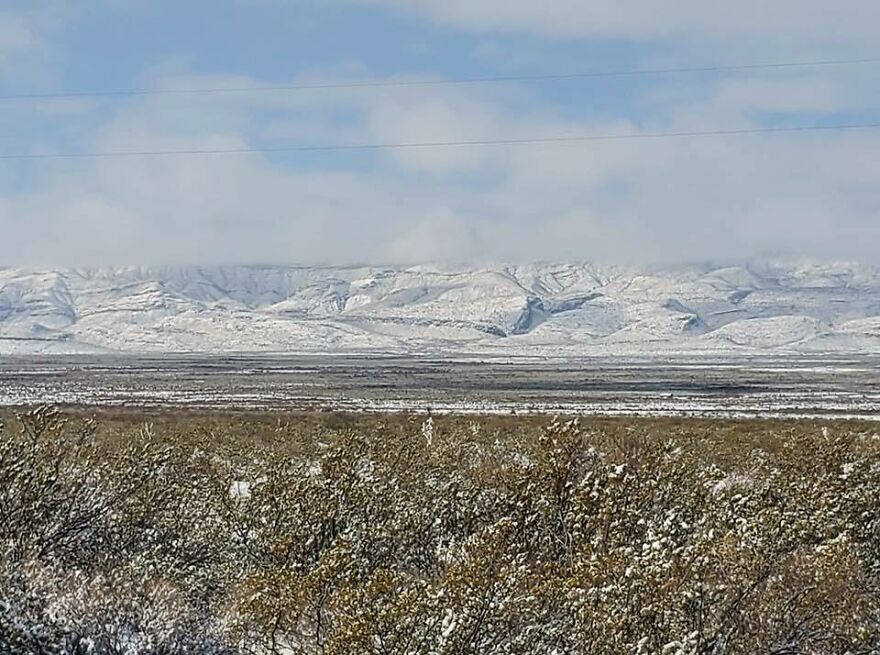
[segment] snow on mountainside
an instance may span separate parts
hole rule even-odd
[[[541,264],[475,269],[463,267],[302,267],[124,268],[52,270],[0,269],[0,353],[187,352],[259,351],[274,352],[380,352],[536,354],[597,354],[823,352],[880,352],[880,269],[850,264],[783,264],[767,262],[729,268],[706,265],[639,269],[580,264]]]

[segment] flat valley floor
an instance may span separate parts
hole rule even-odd
[[[157,409],[375,412],[493,415],[522,414],[550,415],[699,416],[710,418],[823,418],[880,420],[880,357],[760,357],[731,359],[691,358],[636,359],[604,358],[550,360],[545,358],[437,360],[391,356],[154,356],[138,357],[9,357],[0,362],[0,408],[46,405],[127,409]]]

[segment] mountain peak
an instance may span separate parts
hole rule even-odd
[[[50,270],[0,269],[0,353],[117,351],[122,352],[337,352],[490,353],[503,354],[649,354],[679,352],[746,353],[755,352],[880,351],[880,338],[875,327],[880,316],[880,272],[861,265],[762,262],[741,266],[719,265],[631,268],[560,262],[510,266],[482,267],[428,265],[403,267],[312,266],[130,267]]]

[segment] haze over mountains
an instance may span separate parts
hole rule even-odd
[[[263,266],[30,270],[0,268],[0,354],[223,352],[319,353],[327,352],[578,356],[593,355],[824,353],[880,353],[880,269],[863,265],[758,262],[739,266],[694,265],[662,268],[635,268],[566,263],[473,268],[457,266],[376,267]]]

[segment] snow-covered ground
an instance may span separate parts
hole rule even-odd
[[[570,358],[476,358],[454,359],[346,356],[197,355],[179,356],[162,354],[149,356],[12,357],[0,360],[0,407],[32,405],[67,405],[128,408],[187,408],[213,410],[332,411],[490,415],[495,414],[699,416],[711,417],[812,418],[880,420],[880,356],[860,355],[847,357],[806,355],[724,358],[698,356],[634,359],[616,357]]]
[[[724,355],[783,353],[880,353],[880,269],[862,265],[758,262],[737,266],[696,265],[660,268],[631,268],[569,263],[487,267],[446,266],[384,267],[304,267],[124,268],[53,270],[0,269],[0,354],[145,353],[177,352],[374,353],[549,355],[560,356],[698,353]]]

